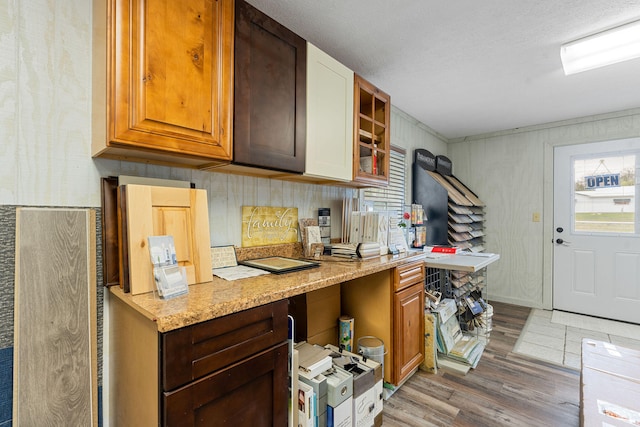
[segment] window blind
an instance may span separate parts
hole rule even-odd
[[[391,218],[401,218],[405,201],[405,154],[404,150],[392,146],[390,155],[389,178],[389,185],[385,188],[368,188],[363,190],[363,201],[375,211],[388,211]]]

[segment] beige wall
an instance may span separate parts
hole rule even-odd
[[[455,175],[468,185],[487,205],[485,211],[486,247],[488,251],[499,253],[502,258],[488,269],[489,279],[488,295],[490,299],[535,307],[553,308],[551,297],[553,206],[552,194],[553,188],[553,146],[608,141],[615,147],[615,140],[640,136],[640,109],[627,111],[496,133],[465,138],[449,142],[448,155],[453,162]],[[542,222],[532,222],[533,213],[540,213]]]

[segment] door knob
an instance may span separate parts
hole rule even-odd
[[[555,240],[555,243],[562,245],[569,246],[567,245],[571,242],[565,241],[563,239],[559,238]]]

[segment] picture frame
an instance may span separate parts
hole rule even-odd
[[[242,261],[240,264],[268,271],[275,274],[280,274],[312,268],[320,266],[320,262],[275,256],[273,257],[268,257]]]

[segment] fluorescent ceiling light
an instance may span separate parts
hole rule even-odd
[[[561,50],[561,57],[565,74],[568,75],[628,60],[640,57],[640,20],[608,30],[562,45]]]

